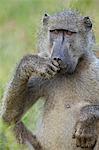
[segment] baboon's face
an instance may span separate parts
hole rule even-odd
[[[83,44],[81,47],[82,42],[80,41],[82,41],[82,37],[76,32],[71,31],[62,29],[54,29],[56,30],[51,30],[49,31],[50,37],[50,50],[49,48],[51,55],[51,59],[53,59],[59,62],[60,63],[60,67],[70,73],[74,72],[76,66],[78,62],[78,60],[83,54],[83,50],[82,48]]]
[[[92,25],[90,19],[87,17],[80,17],[70,13],[66,14],[64,13],[63,15],[62,13],[56,16],[49,17],[48,22],[48,28],[49,46],[49,51],[51,59],[53,59],[59,62],[60,64],[61,69],[63,69],[67,72],[69,73],[73,73],[81,57],[82,57],[87,54],[86,53],[88,49],[89,39],[89,33],[91,29]]]

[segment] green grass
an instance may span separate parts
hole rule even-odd
[[[51,14],[55,12],[64,10],[64,9],[69,7],[71,8],[75,8],[79,10],[84,14],[88,14],[90,17],[91,15],[94,20],[94,25],[96,33],[95,33],[97,38],[97,42],[99,42],[99,19],[98,8],[99,4],[98,0],[0,0],[0,101],[1,101],[7,82],[9,81],[13,74],[16,65],[19,61],[22,56],[28,53],[34,53],[36,50],[37,36],[37,32],[41,22],[41,19],[44,13],[47,12]],[[14,143],[16,143],[11,133],[8,128],[4,127],[4,126],[1,122],[0,125],[0,150],[18,150],[23,148]],[[40,113],[40,111],[38,111],[42,106],[42,102],[40,101],[24,116],[23,120],[25,123],[31,130],[35,130],[37,120]]]

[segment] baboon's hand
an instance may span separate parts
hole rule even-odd
[[[83,121],[81,122],[82,121],[78,121],[76,124],[73,135],[73,138],[77,139],[76,140],[76,145],[77,147],[86,148],[94,148],[95,145],[97,140],[97,135],[96,130],[95,123],[90,124],[86,124],[88,123]]]
[[[51,78],[52,77],[56,74],[58,74],[56,73],[60,70],[59,63],[58,62],[54,60],[49,60],[51,61],[48,61],[42,66],[41,71],[41,75],[47,78]]]

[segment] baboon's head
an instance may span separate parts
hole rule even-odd
[[[52,16],[50,16],[46,14],[45,15],[43,19],[43,25],[45,28],[47,35],[47,40],[49,57],[59,62],[62,69],[64,69],[69,73],[73,73],[80,59],[81,58],[88,54],[94,42],[93,33],[91,29],[92,29],[92,24],[89,17],[85,17],[81,16],[76,12],[72,11],[67,11],[59,13],[58,13]]]

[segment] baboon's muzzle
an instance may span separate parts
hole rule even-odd
[[[53,59],[58,62],[61,69],[62,70],[65,72],[69,73],[73,73],[75,70],[77,63],[77,62],[74,58],[72,54],[71,55],[69,49],[70,51],[70,44],[68,43],[65,42],[67,41],[63,41],[63,42],[59,40],[56,40],[53,46],[52,51],[51,59]]]

